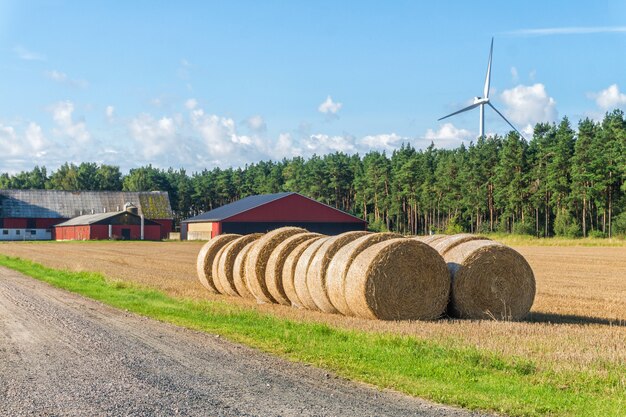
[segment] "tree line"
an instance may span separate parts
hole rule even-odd
[[[513,131],[505,136],[481,137],[467,146],[462,145],[454,149],[438,149],[432,144],[422,151],[405,144],[390,155],[383,152],[371,151],[362,156],[336,153],[306,159],[299,157],[277,161],[263,161],[240,168],[214,169],[189,174],[183,169],[159,169],[150,165],[133,169],[125,175],[115,166],[93,163],[65,164],[50,173],[42,166],[13,175],[0,174],[0,189],[106,190],[111,191],[168,191],[177,222],[183,219],[254,194],[294,191],[366,219],[373,230],[388,230],[414,234],[437,232],[497,232],[549,236],[609,236],[626,233],[626,120],[622,111],[616,110],[606,114],[602,121],[580,120],[576,132],[566,117],[558,123],[538,123],[529,142]]]

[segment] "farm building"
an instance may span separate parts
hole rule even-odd
[[[167,192],[118,192],[31,190],[0,190],[0,240],[52,240],[52,227],[75,217],[91,214],[102,214],[123,211],[126,203],[132,203],[138,208],[138,215],[161,225],[161,238],[166,238],[173,227],[173,216]]]
[[[181,238],[192,240],[207,240],[220,234],[227,233],[247,234],[261,232],[266,232],[280,227],[291,226],[301,227],[313,232],[334,235],[349,231],[366,229],[367,224],[364,220],[294,192],[285,192],[281,193],[250,196],[183,221],[181,225]]]
[[[137,207],[130,205],[125,211],[94,214],[79,216],[57,225],[53,226],[52,237],[55,240],[97,240],[112,239],[135,240],[161,240],[161,225],[155,221],[144,219],[137,214]]]

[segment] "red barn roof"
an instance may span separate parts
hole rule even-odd
[[[186,220],[185,223],[208,222],[316,222],[339,223],[367,223],[363,220],[352,215],[294,192],[284,192],[280,193],[250,196]]]

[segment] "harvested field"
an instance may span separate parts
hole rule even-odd
[[[196,259],[203,242],[54,242],[32,243],[11,242],[0,244],[0,253],[32,260],[50,267],[101,272],[111,279],[127,281],[162,290],[172,296],[200,299],[223,300],[291,319],[323,322],[344,328],[400,333],[438,341],[447,345],[464,345],[508,355],[519,355],[535,361],[539,366],[560,369],[585,369],[599,372],[626,363],[626,246],[614,247],[592,247],[512,246],[528,260],[535,274],[537,286],[535,302],[528,318],[520,322],[445,320],[434,322],[382,322],[320,313],[277,305],[257,305],[255,300],[209,294],[196,277]]]

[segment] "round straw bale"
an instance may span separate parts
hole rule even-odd
[[[359,238],[370,234],[369,232],[363,231],[350,231],[328,238],[321,246],[312,259],[307,271],[306,282],[309,293],[318,310],[328,313],[337,313],[338,311],[333,305],[329,298],[327,284],[327,275],[328,267],[332,259],[341,248],[353,241]]]
[[[345,278],[347,271],[356,256],[369,247],[380,242],[391,239],[403,237],[396,233],[373,233],[358,238],[340,249],[332,259],[328,267],[326,275],[326,282],[329,299],[338,312],[345,315],[353,315],[350,310],[345,300]]]
[[[196,267],[199,280],[210,292],[218,293],[212,274],[213,263],[217,254],[222,247],[233,240],[241,236],[237,234],[223,234],[213,238],[205,244],[202,247],[198,255]]]
[[[292,304],[312,310],[318,310],[318,309],[309,292],[306,280],[309,267],[316,253],[328,238],[327,236],[314,242],[303,251],[297,262],[294,273],[294,286],[298,301],[300,302],[296,304],[292,299]]]
[[[273,250],[282,242],[293,235],[306,233],[306,230],[298,227],[283,227],[269,232],[259,239],[249,251],[245,266],[245,273],[247,285],[249,290],[260,303],[276,303],[276,301],[267,289],[265,281],[265,274],[268,260]]]
[[[435,242],[444,238],[448,237],[448,235],[440,234],[437,234],[433,235],[419,236],[415,238],[417,240],[430,245]]]
[[[234,296],[238,296],[239,295],[235,286],[233,273],[235,260],[240,251],[249,243],[254,241],[263,235],[260,233],[256,233],[243,236],[232,241],[222,248],[217,258],[217,262],[214,262],[213,278],[218,289],[222,288],[222,293]]]
[[[218,273],[219,267],[219,263],[222,255],[226,247],[227,247],[233,243],[232,241],[221,247],[215,256],[212,265],[212,273],[213,283],[216,289],[219,294],[225,294],[223,287],[220,281]]]
[[[245,274],[245,266],[248,254],[250,250],[257,240],[253,240],[245,245],[236,256],[233,266],[233,282],[238,293],[241,297],[249,299],[255,298],[254,297],[247,287],[247,282]]]
[[[371,246],[355,257],[347,273],[345,288],[346,301],[350,309],[356,316],[386,320],[435,319],[444,313],[448,300],[450,288],[450,276],[442,258],[434,249],[423,243],[413,239],[400,238],[388,240]]]
[[[302,304],[297,294],[295,287],[295,280],[296,268],[300,258],[305,250],[318,240],[326,238],[323,236],[317,236],[304,241],[294,248],[288,256],[284,263],[282,273],[282,283],[285,294],[291,305],[300,307]]]
[[[296,247],[303,242],[315,237],[322,237],[317,233],[302,233],[291,236],[282,242],[272,251],[267,264],[265,276],[266,286],[269,292],[276,301],[280,304],[287,305],[291,305],[291,302],[285,293],[283,285],[283,268],[287,259]]]
[[[534,301],[536,288],[534,275],[530,266],[523,256],[511,248],[493,241],[485,240],[476,240],[459,244],[448,251],[444,257],[450,271],[452,278],[451,296],[449,313],[454,316],[462,318],[479,319],[488,318],[493,319],[518,320],[524,317],[530,310]]]
[[[433,242],[428,244],[436,250],[438,251],[441,256],[444,256],[448,251],[457,246],[461,244],[469,241],[480,240],[491,240],[480,236],[472,234],[462,233],[463,234],[458,234],[447,236],[445,238],[436,240]]]

